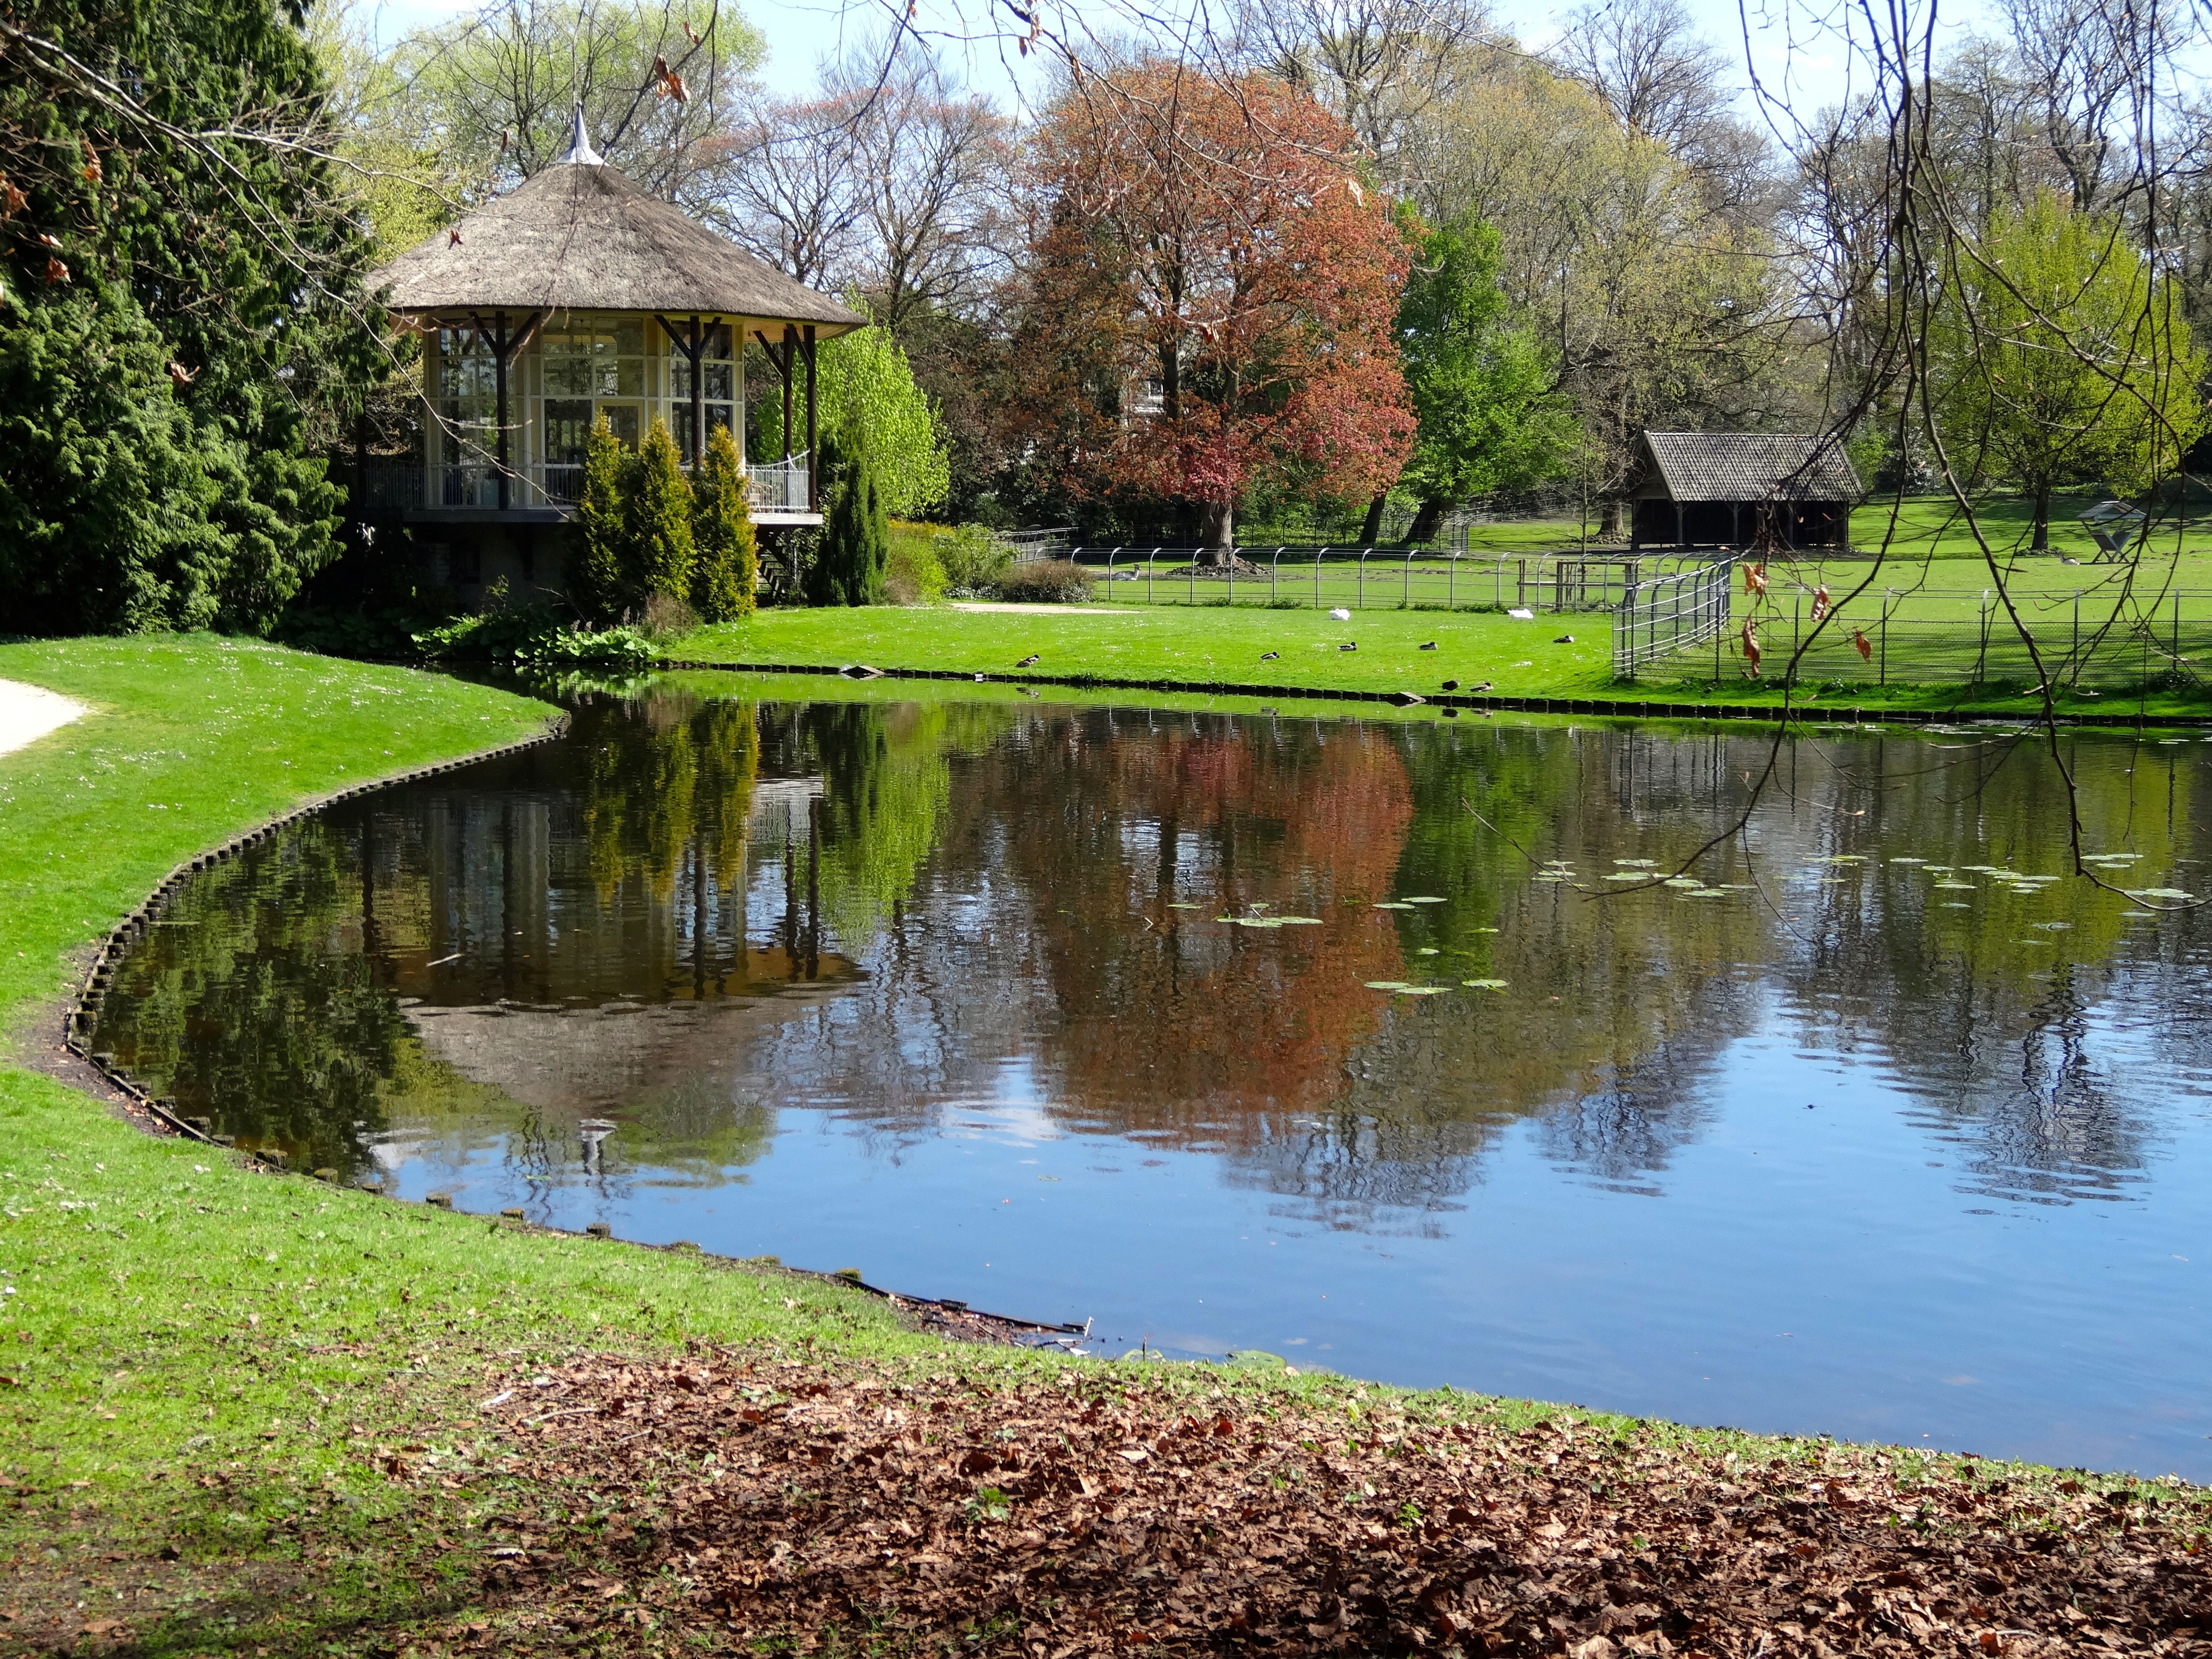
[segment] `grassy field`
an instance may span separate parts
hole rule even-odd
[[[1060,1357],[948,1347],[906,1328],[877,1300],[805,1275],[550,1234],[254,1170],[212,1147],[149,1136],[38,1069],[74,959],[177,860],[329,788],[526,736],[550,711],[526,699],[453,680],[201,638],[0,646],[0,672],[89,703],[86,719],[0,761],[0,1002],[15,1062],[0,1066],[0,1651],[362,1655],[511,1648],[576,1653],[755,1650],[715,1613],[680,1622],[686,1570],[653,1530],[672,1479],[694,1494],[726,1473],[695,1438],[682,1459],[612,1435],[625,1468],[566,1450],[533,1389],[641,1361],[598,1413],[608,1420],[701,1386],[667,1362],[690,1354],[775,1414],[804,1381],[781,1364],[877,1389],[908,1376],[969,1401],[1005,1388],[1067,1389],[1167,1414],[1316,1413],[1417,1450],[1460,1422],[1494,1430],[1498,1489],[1547,1479],[1561,1422],[1662,1479],[1652,1497],[1778,1468],[1771,1495],[1717,1485],[1753,1525],[1792,1503],[1806,1471],[1842,1469],[1824,1443],[1689,1430],[1454,1393],[1417,1395],[1257,1366],[1082,1365]],[[2202,1495],[2153,1483],[2088,1480],[1899,1449],[1850,1462],[1887,1494],[1867,1515],[1917,1502],[1920,1531],[1953,1529],[2000,1474],[2014,1481],[2002,1528],[2049,1528],[2064,1509],[2068,1549],[2199,1548],[2205,1511]],[[990,1556],[994,1499],[947,1511],[943,1547]],[[920,1648],[1017,1653],[1019,1628],[969,1629],[955,1619]],[[1704,1571],[1693,1534],[1654,1567],[1686,1583]],[[784,1480],[775,1501],[804,1506],[807,1493]],[[817,1630],[775,1638],[811,1646]]]
[[[1790,649],[1790,611],[1779,571],[1761,625],[1767,677],[1747,681],[1731,647],[1724,646],[1717,673],[1710,647],[1650,665],[1632,685],[1612,680],[1610,620],[1605,614],[1544,615],[1527,623],[1490,613],[1371,611],[1340,623],[1313,610],[1079,606],[1043,610],[930,607],[763,611],[745,622],[705,628],[668,647],[680,660],[836,668],[852,664],[960,673],[1016,674],[1029,656],[1036,676],[1086,676],[1198,690],[1220,684],[1285,686],[1315,693],[1407,691],[1433,697],[1448,680],[1509,696],[1639,702],[1659,697],[1764,708],[1809,702],[1872,708],[2026,714],[2037,707],[2019,647],[1993,629],[1985,684],[1967,685],[1982,647],[1971,617],[1917,634],[1905,620],[1890,624],[1887,684],[1875,684],[1879,665],[1856,655],[1846,625],[1832,629],[1808,659],[1797,686],[1786,693],[1778,674]],[[2212,711],[2212,698],[2185,684],[2160,685],[2136,696],[2140,672],[2128,672],[2124,696],[2091,679],[2058,696],[2067,712],[2096,712],[2120,706],[2152,715],[2197,717]],[[2212,649],[2212,611],[2203,635],[2185,633],[2185,650]],[[2116,665],[2134,672],[2133,646],[2114,636]]]

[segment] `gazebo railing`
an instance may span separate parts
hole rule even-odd
[[[500,507],[498,471],[489,463],[468,462],[426,468],[419,465],[373,465],[364,469],[365,497],[358,509],[374,514],[429,510],[497,510]],[[582,496],[585,469],[580,465],[549,464],[515,468],[508,477],[507,510],[570,512]],[[798,455],[788,459],[746,466],[748,506],[756,512],[805,513],[810,511],[811,479],[808,457]],[[349,483],[349,473],[343,466],[335,471],[337,482]]]

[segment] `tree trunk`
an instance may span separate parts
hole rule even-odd
[[[1224,563],[1232,556],[1234,528],[1232,501],[1205,502],[1202,507],[1202,543],[1206,553],[1200,562],[1208,565]]]
[[[2037,478],[2034,487],[2034,517],[2031,551],[2038,553],[2049,551],[2049,524],[2051,491],[2050,477],[2046,475]]]
[[[1371,546],[1376,544],[1380,535],[1382,519],[1387,500],[1387,494],[1379,492],[1370,501],[1359,535],[1361,546]]]
[[[1442,520],[1449,505],[1443,499],[1432,496],[1423,499],[1406,539],[1410,544],[1425,544],[1433,541],[1437,533]]]
[[[1598,533],[1599,539],[1610,542],[1626,540],[1626,510],[1627,503],[1620,497],[1607,497],[1601,502],[1601,518]]]

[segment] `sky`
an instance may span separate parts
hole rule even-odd
[[[1730,54],[1739,85],[1748,87],[1753,71],[1770,95],[1803,118],[1843,100],[1848,88],[1847,52],[1834,37],[1808,22],[1809,13],[1838,3],[1834,0],[1686,0],[1701,34]],[[812,85],[817,63],[840,52],[847,40],[879,37],[890,15],[882,0],[737,0],[750,21],[763,33],[769,44],[768,83],[781,92],[797,93]],[[1007,45],[994,40],[971,46],[948,41],[947,49],[972,88],[1009,106],[1041,79]],[[372,7],[379,39],[389,42],[413,27],[441,22],[478,9],[463,0],[383,0]],[[1571,0],[1496,0],[1496,20],[1529,46],[1540,49],[1556,36],[1559,18]],[[990,14],[990,0],[919,0],[918,21],[934,33],[981,33]],[[1978,0],[1947,0],[1941,11],[1940,38],[1956,40],[1982,14]],[[1112,0],[1087,0],[1094,27],[1112,32],[1124,8]],[[1058,9],[1063,15],[1087,9],[1079,3]],[[958,19],[963,11],[970,23],[963,31]]]

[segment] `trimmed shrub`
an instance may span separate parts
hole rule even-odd
[[[568,585],[572,599],[586,616],[605,621],[618,615],[627,607],[628,477],[633,460],[615,437],[604,413],[595,421],[587,441],[583,487],[571,531],[574,553],[569,562]]]
[[[632,489],[626,502],[629,540],[626,571],[629,589],[624,611],[641,611],[649,597],[658,593],[690,599],[696,556],[692,527],[694,505],[691,488],[684,473],[680,453],[665,422],[656,418],[643,439],[635,463]]]
[[[694,476],[692,607],[703,620],[719,622],[750,616],[755,610],[758,569],[757,542],[746,505],[744,472],[731,431],[719,426],[710,433],[703,462]]]
[[[1071,561],[1036,561],[1011,564],[994,583],[996,597],[1004,601],[1033,603],[1075,603],[1091,598],[1093,573]]]
[[[854,430],[823,442],[822,459],[830,484],[830,504],[817,556],[805,575],[806,598],[814,605],[860,605],[883,603],[890,548],[888,514],[874,458],[864,431]]]

